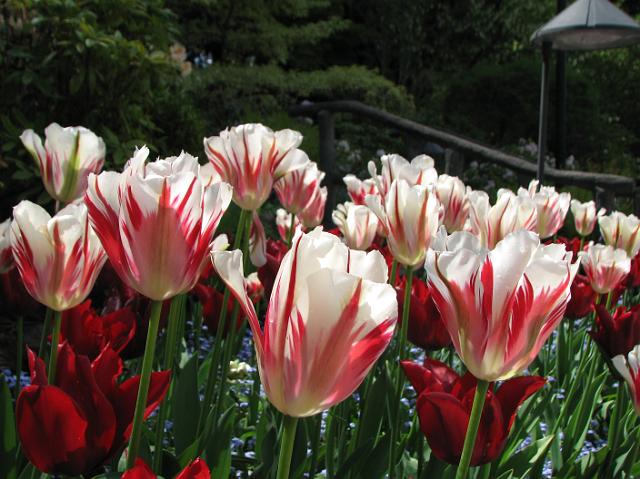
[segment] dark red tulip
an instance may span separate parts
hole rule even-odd
[[[639,255],[637,254],[631,259],[631,266],[630,271],[624,283],[628,288],[635,288],[640,286],[640,262]]]
[[[258,276],[265,290],[265,294],[267,298],[270,297],[274,282],[282,260],[289,248],[284,242],[277,240],[267,239],[266,250],[266,254],[267,262],[262,266],[258,268]]]
[[[202,313],[204,322],[207,326],[212,334],[216,334],[218,329],[221,311],[223,303],[224,295],[214,288],[206,285],[202,283],[198,283],[191,291],[198,299],[202,306]],[[237,301],[230,295],[227,304],[227,314],[224,334],[226,335],[230,330],[230,322],[233,309]],[[240,328],[245,317],[241,312],[236,319],[236,332]]]
[[[426,358],[424,366],[406,361],[400,362],[406,374],[418,395],[417,408],[421,428],[435,456],[441,460],[453,464],[459,464],[475,392],[477,381],[469,372],[461,377],[444,363]],[[545,378],[534,376],[521,376],[503,382],[495,392],[491,384],[486,398],[471,461],[472,467],[494,461],[501,453],[506,443],[520,404],[543,386],[545,382]]]
[[[593,339],[598,345],[605,356],[609,359],[621,354],[625,356],[633,349],[635,345],[640,343],[640,305],[636,305],[629,309],[622,306],[618,307],[612,316],[606,308],[601,304],[596,307],[596,316],[593,329],[589,332]]]
[[[174,479],[210,479],[210,471],[206,463],[201,458],[197,458],[186,466]],[[136,458],[135,466],[122,474],[122,479],[156,479],[157,477],[146,463],[141,458]]]
[[[24,286],[17,268],[13,268],[4,273],[0,273],[0,310],[6,314],[22,315],[24,317],[32,317],[36,319],[40,319],[44,317],[44,313],[45,307],[36,301],[27,291]]]
[[[586,316],[592,312],[598,294],[591,287],[589,279],[585,275],[577,274],[576,275],[570,287],[571,297],[567,305],[565,315],[569,318],[574,319],[578,319]]]
[[[563,244],[565,247],[566,251],[570,251],[573,252],[573,257],[571,261],[575,263],[578,259],[578,254],[581,250],[580,246],[581,240],[579,237],[569,238],[558,236],[555,241],[549,240],[544,244],[550,244],[554,243]],[[583,244],[583,250],[586,245],[587,244]]]
[[[108,345],[92,363],[87,356],[75,353],[66,341],[59,348],[55,386],[47,384],[44,362],[28,349],[28,355],[32,384],[23,389],[17,401],[16,412],[18,431],[25,455],[38,469],[46,473],[75,475],[88,474],[115,455],[125,444],[130,435],[140,377],[136,376],[121,383],[116,382],[122,371],[122,360]],[[170,379],[170,371],[152,373],[145,418],[156,408],[167,392]]]
[[[410,301],[409,323],[408,325],[407,336],[410,342],[417,346],[426,350],[436,350],[448,346],[451,342],[450,336],[444,324],[436,307],[428,284],[418,278],[414,278],[412,282],[412,289]],[[406,279],[404,277],[399,281],[400,286],[396,288],[398,296],[398,317],[402,318],[403,301],[405,292]]]
[[[135,335],[136,327],[136,316],[130,307],[126,307],[100,317],[91,306],[91,299],[79,305],[64,312],[62,318],[60,344],[67,340],[76,353],[88,356],[90,360],[95,359],[108,344],[119,354]]]

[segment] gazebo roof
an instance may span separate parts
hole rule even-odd
[[[624,12],[606,0],[577,0],[572,4],[534,32],[530,40],[535,44],[540,44],[544,42],[551,42],[553,49],[562,50],[594,50],[623,47],[640,42],[640,25]]]

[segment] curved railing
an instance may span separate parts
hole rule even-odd
[[[535,178],[537,171],[536,164],[514,155],[506,153],[460,135],[427,126],[356,101],[347,100],[300,104],[289,110],[289,114],[294,117],[301,116],[314,117],[318,122],[320,138],[320,155],[319,162],[321,169],[327,173],[327,183],[329,191],[328,208],[329,215],[335,203],[335,187],[340,179],[334,178],[335,166],[335,130],[334,113],[348,113],[374,121],[411,136],[429,141],[442,146],[445,151],[445,172],[459,176],[464,170],[466,162],[473,160],[483,160],[506,167],[524,178]],[[546,166],[544,182],[558,186],[576,186],[593,191],[598,203],[610,209],[615,207],[615,196],[633,197],[636,214],[640,208],[640,199],[637,194],[635,179],[619,175],[559,169]]]

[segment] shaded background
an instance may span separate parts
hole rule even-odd
[[[25,127],[41,132],[49,122],[86,126],[101,135],[107,144],[107,168],[121,167],[137,145],[147,144],[155,155],[172,156],[184,149],[204,159],[201,140],[232,124],[258,120],[274,128],[292,127],[305,133],[304,149],[317,161],[317,128],[310,121],[289,118],[286,109],[302,101],[356,99],[432,126],[444,128],[524,156],[534,157],[539,95],[540,53],[528,43],[532,32],[556,13],[556,0],[462,0],[454,2],[430,0],[266,0],[3,0],[0,7],[0,216],[7,217],[17,200],[26,197],[46,203],[35,166],[17,138]],[[568,56],[568,167],[636,176],[636,163],[640,153],[640,47]],[[344,114],[338,117],[338,174],[350,171],[363,174],[367,161],[383,151],[404,153],[403,138]],[[491,189],[510,179],[506,174],[488,169],[481,172],[483,184],[473,185]],[[630,0],[613,2],[638,19],[640,2]],[[550,113],[550,151],[554,151],[554,111]]]

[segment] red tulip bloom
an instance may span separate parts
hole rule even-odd
[[[289,248],[284,242],[276,240],[268,239],[266,247],[266,254],[267,262],[262,267],[258,268],[258,276],[264,287],[266,297],[270,296],[280,264],[284,256],[287,252]]]
[[[206,463],[201,458],[197,458],[184,468],[174,479],[210,479],[210,471]],[[141,458],[136,458],[135,466],[122,474],[122,479],[156,479],[157,477],[145,462]]]
[[[560,236],[554,241],[550,240],[545,241],[545,244],[551,244],[556,243],[565,245],[566,251],[571,251],[573,254],[573,263],[579,260],[578,253],[586,249],[587,244],[584,244],[582,250],[580,249],[581,239],[578,237],[569,238]]]
[[[629,288],[635,288],[640,286],[640,259],[637,253],[631,260],[631,266],[630,271],[625,281],[625,285]]]
[[[446,347],[451,344],[451,339],[447,329],[442,320],[433,299],[432,293],[428,285],[423,281],[415,277],[412,283],[412,290],[410,300],[410,310],[407,334],[408,339],[417,346],[426,350],[435,350]],[[404,276],[400,281],[400,286],[396,288],[398,296],[399,313],[399,317],[402,317],[403,301],[406,283]]]
[[[611,359],[618,355],[626,355],[632,350],[635,345],[640,343],[640,305],[636,305],[629,309],[622,306],[618,307],[612,316],[604,306],[600,305],[595,307],[597,313],[593,329],[590,333],[595,342],[596,342],[607,358]]]
[[[79,305],[63,313],[60,342],[68,341],[76,353],[88,356],[90,360],[94,360],[108,344],[118,355],[136,334],[136,318],[134,312],[129,306],[107,314],[100,317],[91,306],[91,299]]]
[[[407,361],[401,362],[404,371],[418,395],[417,408],[421,428],[435,456],[441,460],[453,464],[459,464],[471,412],[477,381],[470,373],[460,376],[445,364],[438,361],[426,358],[424,366]],[[501,453],[506,443],[519,406],[536,391],[543,387],[546,379],[536,376],[520,376],[503,382],[495,392],[490,385],[485,402],[471,461],[473,467],[494,461]]]
[[[22,390],[16,405],[17,428],[25,455],[40,470],[47,473],[73,475],[88,474],[116,454],[130,437],[140,377],[136,376],[121,383],[116,382],[122,371],[122,362],[118,356],[108,345],[92,363],[87,356],[75,353],[67,342],[60,346],[56,372],[56,386],[48,385],[44,362],[28,349],[28,355],[32,384]],[[168,390],[170,371],[152,373],[145,418],[156,408]]]
[[[202,305],[202,313],[204,322],[211,333],[216,334],[218,329],[223,302],[223,294],[214,288],[199,283],[193,288],[192,292],[198,299]],[[231,313],[237,301],[230,295],[227,304],[227,315],[224,333],[225,335],[229,332],[230,328]],[[243,314],[239,314],[236,320],[236,332],[240,329],[244,318]]]
[[[577,319],[585,317],[593,311],[594,304],[598,295],[593,289],[589,280],[585,275],[577,274],[576,275],[570,288],[571,296],[566,309],[565,315],[571,319]]]

